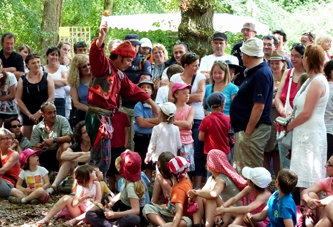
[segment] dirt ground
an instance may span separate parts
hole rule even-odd
[[[4,199],[0,199],[0,226],[25,227],[35,227],[39,226],[36,223],[43,218],[52,207],[63,195],[58,195],[56,196],[52,196],[49,202],[46,204],[33,205],[29,204],[15,204],[9,203],[9,201]],[[54,226],[58,227],[65,226],[65,219],[58,219],[52,218],[49,226]],[[80,226],[91,226],[89,225],[77,225]]]

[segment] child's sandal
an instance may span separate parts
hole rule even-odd
[[[21,198],[16,197],[12,196],[11,195],[8,199],[10,203],[17,204],[21,204]]]

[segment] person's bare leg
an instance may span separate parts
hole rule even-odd
[[[40,201],[44,201],[47,195],[47,194],[43,188],[38,188],[27,196],[25,198],[26,202],[31,201],[33,199],[39,199]]]
[[[216,209],[218,205],[222,205],[222,200],[219,198],[215,199],[212,199],[206,200],[205,213],[205,220],[206,218],[205,225],[207,227],[211,227],[215,225],[214,220],[214,212]],[[218,204],[217,200],[220,200],[220,203]]]
[[[33,125],[23,125],[22,128],[22,133],[26,138],[27,136],[28,140],[31,140],[32,131],[33,129]]]
[[[23,198],[27,196],[27,195],[20,190],[15,188],[12,188],[11,191],[12,196],[20,198]]]
[[[201,224],[201,222],[203,218],[203,216],[205,212],[204,207],[205,209],[205,204],[206,200],[201,197],[198,197],[197,195],[195,202],[196,202],[198,206],[198,210],[193,215],[193,224]]]
[[[66,206],[72,217],[76,217],[80,215],[81,213],[81,211],[78,206],[74,207],[71,204],[73,198],[71,196],[65,195],[67,196],[63,196],[52,208],[42,220],[37,223],[44,224],[49,223],[52,217],[53,217],[59,212]]]
[[[178,227],[187,227],[187,222],[186,224],[185,220],[181,220]],[[174,223],[171,222],[161,225],[163,227],[171,227],[174,225],[172,224]]]
[[[162,192],[162,189],[160,184],[161,176],[159,173],[155,178],[154,186],[151,200],[152,203],[158,203],[159,200]]]
[[[264,156],[263,167],[269,171],[270,171],[270,162],[271,156],[270,152],[264,152]]]
[[[200,188],[201,188],[202,176],[194,176],[194,187],[195,189]]]
[[[59,169],[59,171],[53,183],[52,182],[52,186],[57,187],[68,175],[71,171],[73,163],[69,161],[64,161]]]
[[[156,226],[160,226],[166,223],[162,217],[156,214],[148,214],[146,215],[150,223]]]

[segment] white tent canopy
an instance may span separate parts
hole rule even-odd
[[[179,13],[177,14],[146,14],[130,15],[114,16],[102,17],[102,21],[108,20],[109,27],[114,28],[126,29],[126,28],[140,31],[159,30],[157,29],[166,30],[178,31],[178,27],[181,21],[181,14]],[[253,22],[256,26],[257,34],[265,35],[269,33],[269,26],[259,22],[253,18],[233,15],[227,14],[214,14],[213,22],[215,31],[226,32],[226,31],[235,32],[240,32],[242,27],[244,23],[249,22]]]

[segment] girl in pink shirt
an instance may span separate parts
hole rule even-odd
[[[182,145],[180,149],[180,156],[185,158],[190,161],[190,166],[187,171],[195,171],[194,156],[194,149],[193,145],[192,130],[191,132],[194,116],[195,110],[191,106],[187,105],[189,98],[189,93],[192,86],[181,82],[178,82],[173,85],[172,89],[172,93],[175,103],[177,109],[175,114],[175,118],[174,125],[179,126],[181,141]]]

